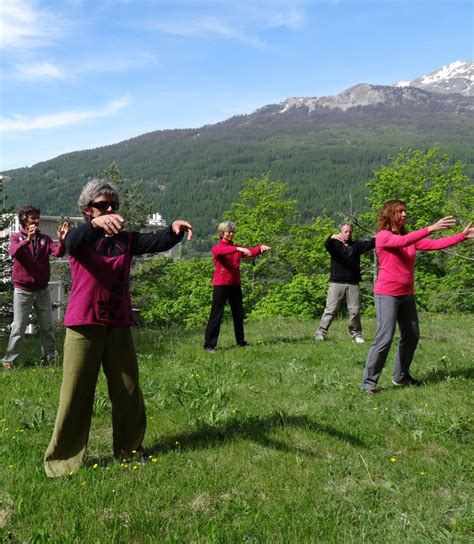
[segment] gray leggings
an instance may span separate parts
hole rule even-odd
[[[377,317],[377,325],[375,339],[369,351],[361,388],[368,389],[374,389],[382,372],[394,335],[397,322],[398,323],[401,335],[395,360],[393,379],[397,381],[403,380],[409,376],[409,370],[419,338],[419,326],[418,317],[414,295],[391,296],[375,295],[375,305]]]

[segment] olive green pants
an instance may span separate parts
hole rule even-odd
[[[107,380],[109,396],[112,404],[113,444],[114,455],[128,457],[141,446],[146,427],[146,416],[142,394],[139,387],[137,359],[130,328],[92,325],[84,325],[67,328],[64,346],[64,364],[58,411],[51,441],[45,455],[44,466],[47,476],[51,477],[67,475],[77,470],[81,465],[87,445],[93,409],[95,389],[101,364]]]

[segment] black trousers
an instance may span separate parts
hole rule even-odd
[[[214,348],[217,344],[221,323],[226,302],[229,301],[234,325],[235,338],[238,345],[245,345],[243,322],[243,304],[241,286],[214,286],[212,303],[210,315],[205,333],[205,342],[204,347],[209,347]]]

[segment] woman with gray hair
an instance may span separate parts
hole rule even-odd
[[[238,346],[245,346],[243,319],[243,310],[242,293],[240,283],[240,258],[251,258],[270,249],[267,245],[263,244],[255,247],[247,247],[236,245],[232,242],[236,227],[234,222],[227,221],[219,224],[217,229],[219,242],[211,248],[215,267],[213,278],[213,297],[210,315],[206,329],[204,348],[209,352],[213,353],[217,344],[221,323],[226,302],[229,301],[233,318],[235,337]]]
[[[124,231],[124,218],[116,213],[119,207],[119,196],[116,188],[107,179],[93,179],[84,188],[78,200],[86,223],[69,231],[64,242],[70,255],[70,267],[73,281],[64,323],[67,328],[65,337],[63,375],[58,411],[52,438],[45,456],[44,466],[47,476],[53,477],[71,474],[80,467],[86,450],[93,408],[94,396],[99,370],[103,366],[112,405],[113,448],[115,457],[131,457],[133,452],[141,452],[146,425],[145,407],[139,385],[137,360],[130,327],[134,325],[129,289],[130,266],[133,256],[168,250],[182,240],[185,230],[192,238],[192,225],[186,221],[177,220],[164,230],[145,234]]]

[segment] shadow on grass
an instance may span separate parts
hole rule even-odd
[[[456,368],[451,370],[442,368],[444,369],[439,370],[435,369],[421,379],[424,385],[442,382],[450,378],[455,378],[459,377],[467,379],[474,379],[474,367],[463,367],[461,368]]]
[[[178,450],[189,450],[208,447],[214,445],[239,439],[249,440],[266,447],[290,453],[301,453],[311,456],[316,456],[313,450],[293,445],[289,445],[282,441],[271,438],[267,435],[275,428],[299,428],[312,431],[316,433],[323,433],[358,447],[367,447],[365,443],[357,437],[314,421],[307,416],[293,416],[280,413],[276,413],[266,416],[256,416],[243,421],[236,420],[221,426],[205,426],[195,431],[177,434],[173,436],[165,438],[151,446],[147,451],[151,453],[166,453]]]

